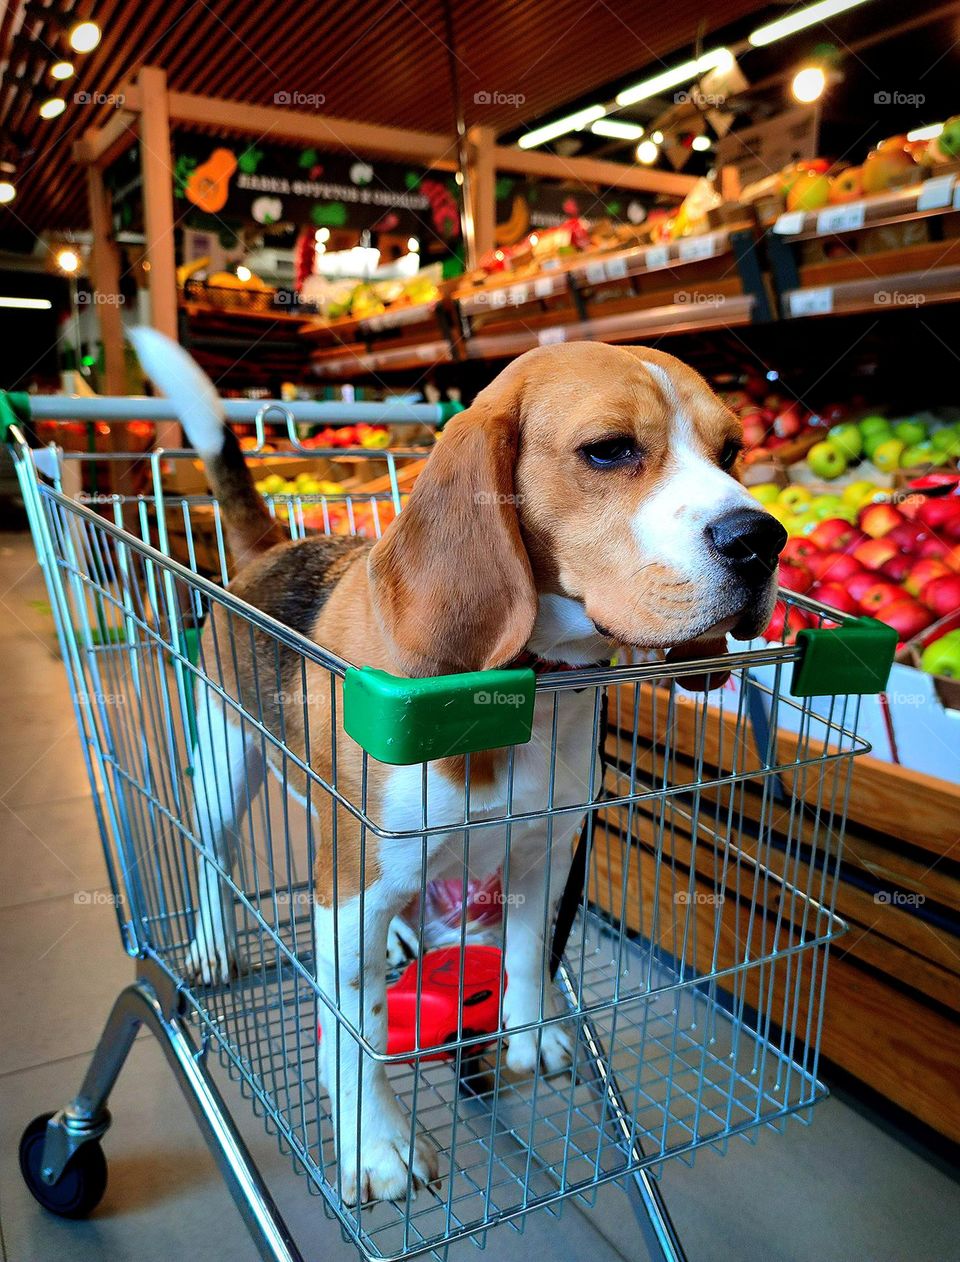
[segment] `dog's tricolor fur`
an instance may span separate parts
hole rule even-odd
[[[753,635],[768,619],[775,592],[775,550],[768,571],[748,580],[711,547],[707,529],[726,513],[757,507],[737,481],[740,425],[694,371],[660,351],[580,343],[540,348],[514,361],[443,434],[402,513],[377,543],[316,537],[291,543],[257,495],[235,439],[227,431],[212,388],[183,350],[143,329],[134,338],[146,371],[174,400],[189,438],[203,457],[239,570],[230,587],[238,596],[350,661],[413,677],[503,667],[525,652],[578,666],[605,659],[616,643],[699,654],[721,652],[726,632]],[[420,887],[424,850],[430,878],[463,872],[464,760],[450,757],[427,765],[428,827],[452,822],[451,832],[418,845],[364,835],[350,813],[338,812],[335,857],[330,837],[330,800],[309,799],[319,826],[314,894],[319,986],[375,1046],[386,1047],[385,959],[390,922]],[[516,1071],[564,1067],[571,1049],[562,1024],[534,1027],[552,1012],[544,936],[568,870],[579,819],[562,814],[511,826],[507,880],[513,897],[506,932],[504,1028],[512,1031],[505,1061]],[[320,1056],[337,1123],[342,1193],[346,1200],[403,1197],[407,1192],[410,1133],[381,1065],[359,1056],[326,1015]],[[597,784],[592,689],[537,702],[532,742],[514,751],[511,808],[514,815],[589,802]],[[228,863],[243,809],[259,782],[258,755],[209,689],[198,714],[197,829],[205,851]],[[327,778],[332,735],[338,751],[337,782],[347,800],[360,800],[361,751],[331,725],[329,678],[307,663],[309,756],[301,706],[283,711],[283,741]],[[423,828],[422,768],[389,767],[370,761],[365,790],[368,813],[390,833]],[[215,873],[205,877],[191,963],[203,980],[224,980],[236,961],[225,897]],[[271,726],[282,721],[257,686],[258,654],[275,670],[276,642],[256,632],[238,639],[227,685]],[[507,799],[507,751],[488,751],[471,759],[470,818],[503,817]],[[503,825],[470,833],[470,872],[483,876],[505,861]],[[419,1137],[412,1148],[412,1183],[435,1179],[438,1165],[431,1147]],[[304,688],[301,661],[291,650],[279,670],[299,694]],[[302,797],[306,778],[287,765],[284,783]]]

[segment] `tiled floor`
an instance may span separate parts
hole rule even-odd
[[[9,1262],[154,1261],[188,1256],[192,1262],[241,1262],[256,1255],[158,1048],[147,1035],[138,1040],[110,1103],[115,1122],[104,1143],[110,1166],[110,1185],[99,1211],[86,1223],[66,1223],[43,1213],[27,1195],[16,1168],[17,1139],[27,1120],[66,1101],[79,1082],[111,1001],[133,971],[120,947],[112,907],[95,899],[77,902],[74,894],[106,888],[94,818],[43,586],[26,536],[0,534],[0,956],[0,1205],[3,1258]],[[853,1109],[833,1098],[817,1110],[812,1128],[792,1125],[783,1137],[764,1132],[755,1145],[737,1142],[724,1159],[704,1153],[691,1170],[674,1162],[664,1173],[664,1192],[692,1262],[840,1262],[936,1262],[957,1257],[960,1191],[947,1175]],[[589,1215],[567,1206],[560,1223],[542,1214],[530,1216],[523,1236],[506,1227],[488,1237],[495,1258],[543,1257],[638,1262],[646,1255],[624,1196],[608,1189]],[[354,1256],[256,1123],[246,1135],[307,1259]],[[455,1259],[474,1255],[469,1243],[452,1250]]]

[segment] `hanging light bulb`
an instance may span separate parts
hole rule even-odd
[[[46,120],[51,120],[62,114],[65,108],[65,102],[62,98],[52,97],[46,100],[40,105],[39,110],[40,116]]]
[[[70,248],[64,248],[59,250],[56,256],[56,263],[60,270],[66,274],[71,275],[77,273],[80,267],[80,258],[77,252]]]
[[[711,147],[711,142],[708,136],[701,134],[694,137],[692,141],[692,149],[698,152],[707,152]]]
[[[0,204],[8,204],[13,201],[16,195],[16,189],[13,183],[7,180],[2,180],[0,183]]]
[[[51,66],[50,71],[52,78],[56,80],[61,81],[68,79],[74,74],[74,67],[70,62],[62,60],[55,63]]]
[[[92,21],[81,21],[71,28],[68,37],[69,44],[77,53],[88,53],[97,47],[101,39],[101,31],[98,25]]]
[[[659,154],[659,146],[651,139],[645,139],[637,146],[636,153],[637,160],[642,164],[647,165],[652,165],[658,160]]]
[[[251,280],[252,274],[251,270],[246,266],[241,264],[236,267],[236,276],[240,281],[245,283]]]
[[[791,91],[795,100],[805,104],[814,102],[819,99],[826,87],[826,76],[822,67],[814,65],[802,67],[795,75],[791,85]]]

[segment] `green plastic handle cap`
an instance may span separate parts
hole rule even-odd
[[[797,697],[877,694],[886,689],[897,648],[898,634],[894,628],[870,617],[849,618],[836,628],[814,628],[799,630],[796,638],[802,654],[793,671],[790,693]]]

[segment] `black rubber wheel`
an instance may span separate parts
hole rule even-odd
[[[107,1165],[99,1140],[93,1139],[86,1142],[72,1155],[58,1181],[52,1185],[45,1183],[40,1174],[47,1123],[54,1115],[49,1113],[38,1116],[26,1128],[21,1138],[19,1149],[20,1170],[28,1189],[42,1207],[58,1216],[73,1219],[83,1218],[90,1214],[102,1199],[107,1183]]]

